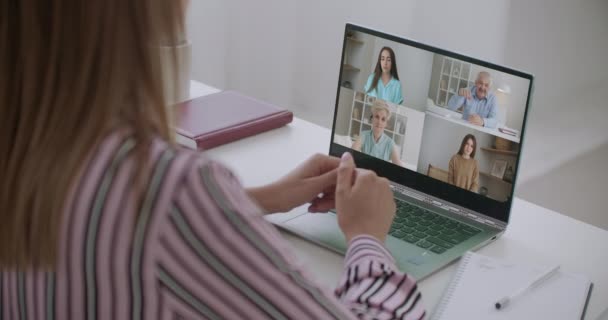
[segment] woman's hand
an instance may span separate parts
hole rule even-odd
[[[372,236],[384,243],[387,234],[394,217],[396,207],[391,189],[387,178],[378,177],[373,171],[356,169],[352,156],[348,153],[344,153],[338,169],[336,192],[336,203],[338,223],[348,242],[353,238],[363,234]]]
[[[247,189],[247,193],[257,202],[266,213],[286,212],[296,207],[310,202],[312,204],[308,208],[309,212],[326,212],[335,207],[335,187],[337,179],[337,168],[340,162],[339,158],[331,157],[326,155],[316,154],[305,161],[288,174],[277,181],[265,186]]]

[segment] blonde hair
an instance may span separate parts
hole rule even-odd
[[[102,138],[119,126],[130,128],[138,142],[135,153],[140,163],[144,163],[153,137],[157,136],[170,141],[172,136],[161,84],[159,55],[153,48],[175,41],[183,32],[184,3],[175,1],[75,0],[20,0],[18,5],[11,1],[0,6],[0,160],[0,267],[23,268],[27,266],[55,268],[59,227],[68,191],[86,157]]]
[[[389,107],[387,103],[383,100],[379,99],[376,99],[373,103],[371,109],[372,115],[380,111],[385,111],[387,115],[386,119],[389,120],[391,116],[391,112]]]

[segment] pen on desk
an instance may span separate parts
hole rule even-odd
[[[545,272],[532,281],[531,283],[521,288],[514,293],[509,296],[506,296],[498,300],[495,304],[495,308],[498,310],[503,309],[509,305],[511,301],[517,298],[526,292],[537,287],[556,273],[557,273],[560,267],[559,265],[558,265]]]

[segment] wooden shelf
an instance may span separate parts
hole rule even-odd
[[[360,69],[353,66],[349,64],[344,64],[343,67],[343,71],[349,71],[356,72],[360,71]]]
[[[486,151],[490,152],[504,155],[517,156],[518,154],[518,152],[514,151],[504,150],[500,150],[498,149],[481,147],[480,149]]]
[[[511,185],[511,183],[503,180],[503,179],[493,176],[487,173],[479,171],[480,175],[487,177],[493,180],[501,182],[505,184]]]
[[[350,41],[357,44],[363,44],[365,43],[361,40],[351,37],[349,37],[345,38],[349,41]]]

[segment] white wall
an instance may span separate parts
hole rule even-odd
[[[191,15],[201,18],[191,31],[193,42],[203,42],[204,50],[194,50],[195,61],[204,59],[205,63],[194,63],[194,79],[214,84],[222,82],[216,79],[224,79],[222,88],[235,89],[254,96],[292,109],[297,115],[326,126],[330,126],[335,102],[344,24],[349,21],[407,37],[423,39],[427,42],[495,61],[501,62],[506,30],[507,16],[499,14],[472,19],[464,19],[452,25],[445,21],[454,21],[454,17],[470,14],[471,8],[482,7],[493,12],[508,12],[508,0],[502,0],[490,2],[479,0],[464,0],[456,4],[446,1],[402,0],[380,1],[324,1],[320,0],[300,1],[261,0],[257,1],[234,0],[225,2],[222,11],[210,5],[199,5],[194,1],[192,11],[204,10]],[[461,30],[468,34],[475,29],[486,42],[482,45],[462,41],[462,35],[453,30]],[[222,55],[219,51],[224,43],[226,47]],[[221,5],[220,0],[214,0],[210,3]],[[210,35],[219,32],[221,36]]]
[[[188,12],[187,23],[188,34],[192,44],[192,75],[193,79],[198,80],[210,85],[220,88],[227,88],[226,58],[225,58],[228,45],[227,31],[228,27],[226,22],[227,14],[227,7],[224,1],[220,0],[206,0],[204,1],[191,1],[190,8]]]
[[[581,154],[590,151],[608,141],[608,62],[608,2],[604,0],[587,0],[579,1],[557,0],[538,0],[534,1],[512,0],[509,22],[509,30],[505,50],[505,62],[513,67],[531,72],[536,78],[529,118],[527,135],[523,145],[523,154],[521,172],[522,182],[539,177]],[[534,201],[534,194],[521,194],[527,199]]]
[[[269,101],[293,110],[292,88],[302,85],[293,80],[304,78],[293,66],[304,63],[296,57],[296,53],[302,47],[322,47],[314,40],[302,36],[298,31],[298,26],[296,22],[297,10],[296,6],[292,3],[276,0],[262,0],[258,1],[226,1],[227,13],[226,21],[227,27],[227,40],[228,45],[225,52],[226,65],[225,72],[227,77],[226,88],[235,89],[258,98]],[[316,81],[311,78],[307,81]]]
[[[588,153],[583,154],[571,160],[537,179],[533,179],[518,188],[517,192],[526,196],[531,195],[534,202],[572,216],[577,219],[604,229],[608,231],[608,217],[606,207],[606,181],[608,181],[608,172],[605,168],[608,161],[608,142]]]
[[[466,0],[451,1],[447,0],[419,0],[414,11],[413,31],[408,35],[419,41],[493,62],[502,64],[504,58],[505,42],[509,25],[508,15],[510,4],[509,0],[488,1]]]

